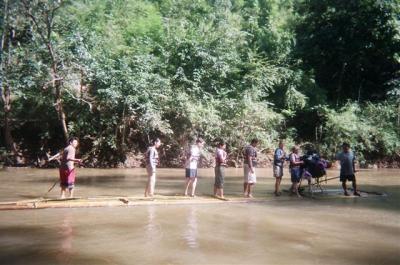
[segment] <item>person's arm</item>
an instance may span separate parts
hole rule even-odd
[[[281,156],[280,154],[279,161],[280,159],[283,163],[285,160],[285,153],[282,149],[280,152]]]
[[[80,163],[81,161],[81,159],[76,159],[75,156],[75,150],[68,150],[68,152],[66,160],[69,161]]]
[[[353,158],[352,162],[353,172],[356,173],[355,164],[355,156],[353,153]]]
[[[51,160],[57,159],[61,156],[61,152],[60,152],[56,154],[55,155],[50,157],[49,159],[48,157],[48,162],[53,161]]]
[[[224,151],[217,151],[217,159],[220,165],[224,165],[222,166],[226,165],[226,152]]]
[[[152,147],[149,151],[149,159],[150,165],[153,170],[156,168],[155,153],[155,151]]]
[[[303,164],[303,161],[296,161],[295,158],[294,154],[291,154],[290,157],[290,163],[291,161],[292,165],[297,166]]]
[[[252,160],[251,152],[247,150],[246,151],[246,157],[249,167],[249,168],[251,172],[251,173],[255,173],[254,172]]]
[[[222,151],[222,164],[225,165],[226,165],[227,153],[224,151]]]

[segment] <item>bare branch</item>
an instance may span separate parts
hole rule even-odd
[[[74,99],[78,101],[81,101],[89,105],[90,112],[91,111],[92,111],[93,106],[91,102],[87,101],[82,98],[78,98],[74,95],[67,89],[64,90]]]

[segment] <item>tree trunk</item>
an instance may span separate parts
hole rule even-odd
[[[55,106],[58,116],[59,121],[61,126],[64,138],[67,142],[69,135],[66,120],[66,115],[64,111],[62,102],[61,93],[61,82],[58,77],[56,70],[56,64],[54,59],[53,59],[52,74],[53,82],[53,86],[55,90]]]
[[[13,152],[11,153],[16,154],[17,152],[15,143],[11,133],[10,115],[11,113],[11,101],[10,99],[11,95],[9,87],[6,85],[4,88],[3,95],[2,95],[4,107],[4,138],[7,150]]]
[[[6,61],[4,58],[5,53],[6,41],[7,37],[6,36],[9,30],[8,23],[8,0],[5,0],[4,5],[4,25],[1,37],[0,52],[0,87],[1,97],[3,102],[4,118],[4,138],[7,151],[12,151],[15,155],[17,152],[16,145],[12,136],[11,131],[10,117],[11,111],[11,91],[9,85],[3,79],[5,75],[4,74],[5,69],[9,67],[11,58],[10,50],[11,48],[11,41],[12,35],[9,36],[8,41],[8,57]]]

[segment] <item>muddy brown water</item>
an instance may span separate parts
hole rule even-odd
[[[0,211],[0,264],[400,264],[400,170],[366,170],[357,174],[360,190],[382,193],[386,196],[369,195],[363,198],[345,198],[341,196],[327,196],[299,199],[291,197],[285,193],[279,198],[272,197],[273,181],[271,169],[260,169],[254,194],[256,198],[266,198],[263,203],[145,206],[114,208],[53,209]],[[86,197],[105,196],[140,196],[143,192],[146,180],[144,169],[77,169],[76,196]],[[57,170],[19,169],[0,170],[0,201],[22,200],[42,197],[57,178]],[[159,169],[156,193],[167,196],[183,193],[183,169]],[[225,190],[227,198],[241,196],[242,182],[242,169],[227,169]],[[212,193],[213,169],[200,169],[198,195],[208,195]],[[324,185],[328,190],[335,191],[340,189],[339,180],[333,180]],[[290,184],[287,170],[281,187],[287,189]],[[57,198],[59,189],[57,185],[47,196]],[[339,172],[331,170],[328,177],[335,177]]]

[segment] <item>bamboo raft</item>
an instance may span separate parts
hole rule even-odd
[[[84,198],[77,198],[55,199],[41,198],[29,200],[25,200],[6,202],[0,202],[0,211],[5,210],[45,209],[48,208],[73,208],[96,207],[125,207],[151,205],[169,205],[192,204],[210,204],[233,203],[267,202],[266,198],[261,199],[247,198],[239,198],[241,197],[225,199],[211,196],[188,197],[180,196],[169,196],[157,195],[151,198],[141,197],[127,197],[105,196],[100,196]]]

